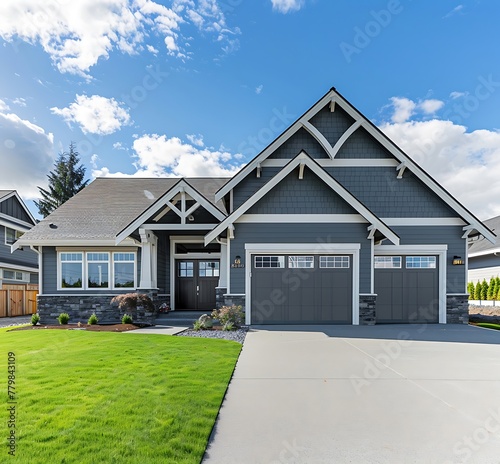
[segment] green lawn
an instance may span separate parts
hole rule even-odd
[[[8,455],[7,440],[7,412],[4,406],[0,423],[4,424],[0,462],[39,464],[74,463],[138,463],[142,464],[199,463],[241,348],[239,344],[228,341],[154,335],[115,333],[94,333],[71,330],[7,331],[3,328],[0,332],[0,372],[4,373],[0,380],[2,394],[7,400],[7,354],[12,351],[16,355],[17,431],[17,449],[15,458]]]

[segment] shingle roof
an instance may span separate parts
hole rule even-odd
[[[500,240],[498,237],[496,243],[497,244],[493,244],[484,238],[485,237],[480,236],[478,240],[474,240],[471,246],[468,251],[469,254],[473,253],[482,252],[495,249],[500,247]],[[485,225],[490,229],[499,237],[500,235],[500,216],[499,216],[483,221],[484,225]]]
[[[72,240],[113,240],[119,232],[152,205],[164,194],[179,182],[181,178],[98,178],[26,233],[19,241],[27,244],[45,240],[57,241]],[[185,180],[208,200],[224,212],[223,205],[214,203],[214,192],[230,179],[224,178],[186,178]]]

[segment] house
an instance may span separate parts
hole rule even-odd
[[[23,315],[36,312],[36,297],[38,286],[38,255],[28,247],[24,248],[18,247],[16,253],[11,253],[11,248],[22,235],[35,225],[36,221],[18,194],[15,190],[0,190],[0,317]]]
[[[210,310],[217,305],[243,304],[247,324],[467,323],[466,265],[467,239],[477,236],[494,243],[495,234],[464,207],[333,88],[232,178],[184,178],[176,179],[100,178],[92,183],[18,240],[17,246],[32,246],[41,254],[39,310],[43,322],[64,311],[84,321],[96,309],[101,316],[117,319],[108,301],[115,294],[134,291],[146,293],[159,301],[168,300],[173,310]]]
[[[476,239],[471,241],[468,253],[468,281],[476,283],[485,279],[489,282],[492,277],[500,276],[500,243],[496,242],[492,243],[479,235]],[[483,221],[485,225],[494,232],[500,230],[500,216]]]

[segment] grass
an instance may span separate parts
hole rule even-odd
[[[199,463],[203,454],[218,411],[241,348],[239,344],[231,341],[123,333],[92,333],[74,330],[48,330],[8,332],[0,329],[0,372],[6,373],[0,381],[6,399],[7,365],[7,352],[12,351],[16,354],[17,432],[17,450],[15,459],[7,455],[6,440],[2,449],[2,462],[8,458],[17,463],[42,464],[139,463],[143,464],[168,463]],[[5,407],[2,420],[5,438],[8,430]]]
[[[485,328],[500,330],[500,324],[490,323],[475,323],[474,325]]]

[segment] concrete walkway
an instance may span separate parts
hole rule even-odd
[[[152,334],[171,335],[175,335],[187,329],[189,327],[179,327],[163,325],[154,325],[156,326],[147,327],[124,332],[122,333],[141,334]]]
[[[248,334],[207,450],[203,464],[255,464],[296,463],[320,464],[343,463],[500,463],[500,332],[468,326],[435,325],[411,326],[398,325],[367,327],[312,326],[296,327],[253,328]]]

